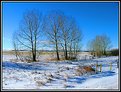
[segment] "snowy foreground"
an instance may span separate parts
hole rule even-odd
[[[19,62],[17,63],[9,61],[8,58],[5,62],[5,58],[4,56],[4,60],[2,63],[3,69],[2,67],[3,75],[3,89],[119,89],[118,86],[118,79],[119,71],[117,67],[117,63],[118,57],[116,56],[111,56],[113,57],[108,57],[90,60],[67,61],[51,62],[40,61],[42,62],[25,63]],[[95,70],[95,65],[98,60],[99,65],[100,64],[102,64],[102,72],[94,73],[96,72],[82,72],[80,75],[77,71],[78,68],[82,66],[90,65],[94,65],[92,66]],[[109,63],[112,62],[112,70],[110,70]]]

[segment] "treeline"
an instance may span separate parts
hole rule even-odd
[[[109,55],[112,56],[118,56],[119,54],[119,49],[113,49],[109,51]]]
[[[39,50],[42,44],[40,42],[42,38],[42,37],[46,37],[49,42],[48,46],[49,45],[51,45],[54,49],[56,52],[57,60],[60,60],[59,50],[63,51],[63,55],[66,60],[69,59],[76,58],[77,54],[80,49],[80,45],[82,37],[82,35],[81,31],[74,18],[69,16],[66,16],[63,12],[59,11],[52,11],[43,16],[42,15],[39,11],[35,10],[30,10],[32,11],[26,11],[23,16],[23,18],[20,24],[19,28],[13,35],[13,43],[16,57],[22,61],[26,60],[29,61],[37,61],[38,58],[41,52],[37,50]],[[21,50],[29,50],[30,52],[30,54],[25,56],[24,54],[20,54],[19,51]],[[44,36],[41,35],[45,34],[44,35]],[[45,46],[45,45],[46,44],[42,45]],[[46,47],[48,47],[47,44]]]

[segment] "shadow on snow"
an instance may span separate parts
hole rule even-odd
[[[18,63],[7,61],[3,62],[2,63],[2,67],[9,68],[11,68],[16,69],[14,68],[19,69],[33,70],[46,70],[48,69],[44,68],[39,65],[34,65],[26,63]]]
[[[115,75],[115,72],[110,71],[106,71],[104,72],[99,73],[89,76],[80,76],[72,78],[70,78],[69,77],[68,82],[71,82],[82,83],[85,82],[87,79],[92,78],[99,78],[111,76]]]

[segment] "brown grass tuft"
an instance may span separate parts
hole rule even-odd
[[[83,68],[88,72],[96,71],[90,66],[84,66]]]

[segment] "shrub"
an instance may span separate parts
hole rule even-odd
[[[36,81],[37,86],[42,86],[46,84],[42,81]]]
[[[110,51],[110,55],[114,56],[118,56],[119,54],[119,49],[113,49]]]
[[[84,66],[84,69],[88,72],[96,71],[90,66]]]
[[[75,75],[78,76],[80,76],[84,74],[94,74],[95,73],[95,69],[94,69],[90,66],[81,66],[77,68],[76,71]]]

